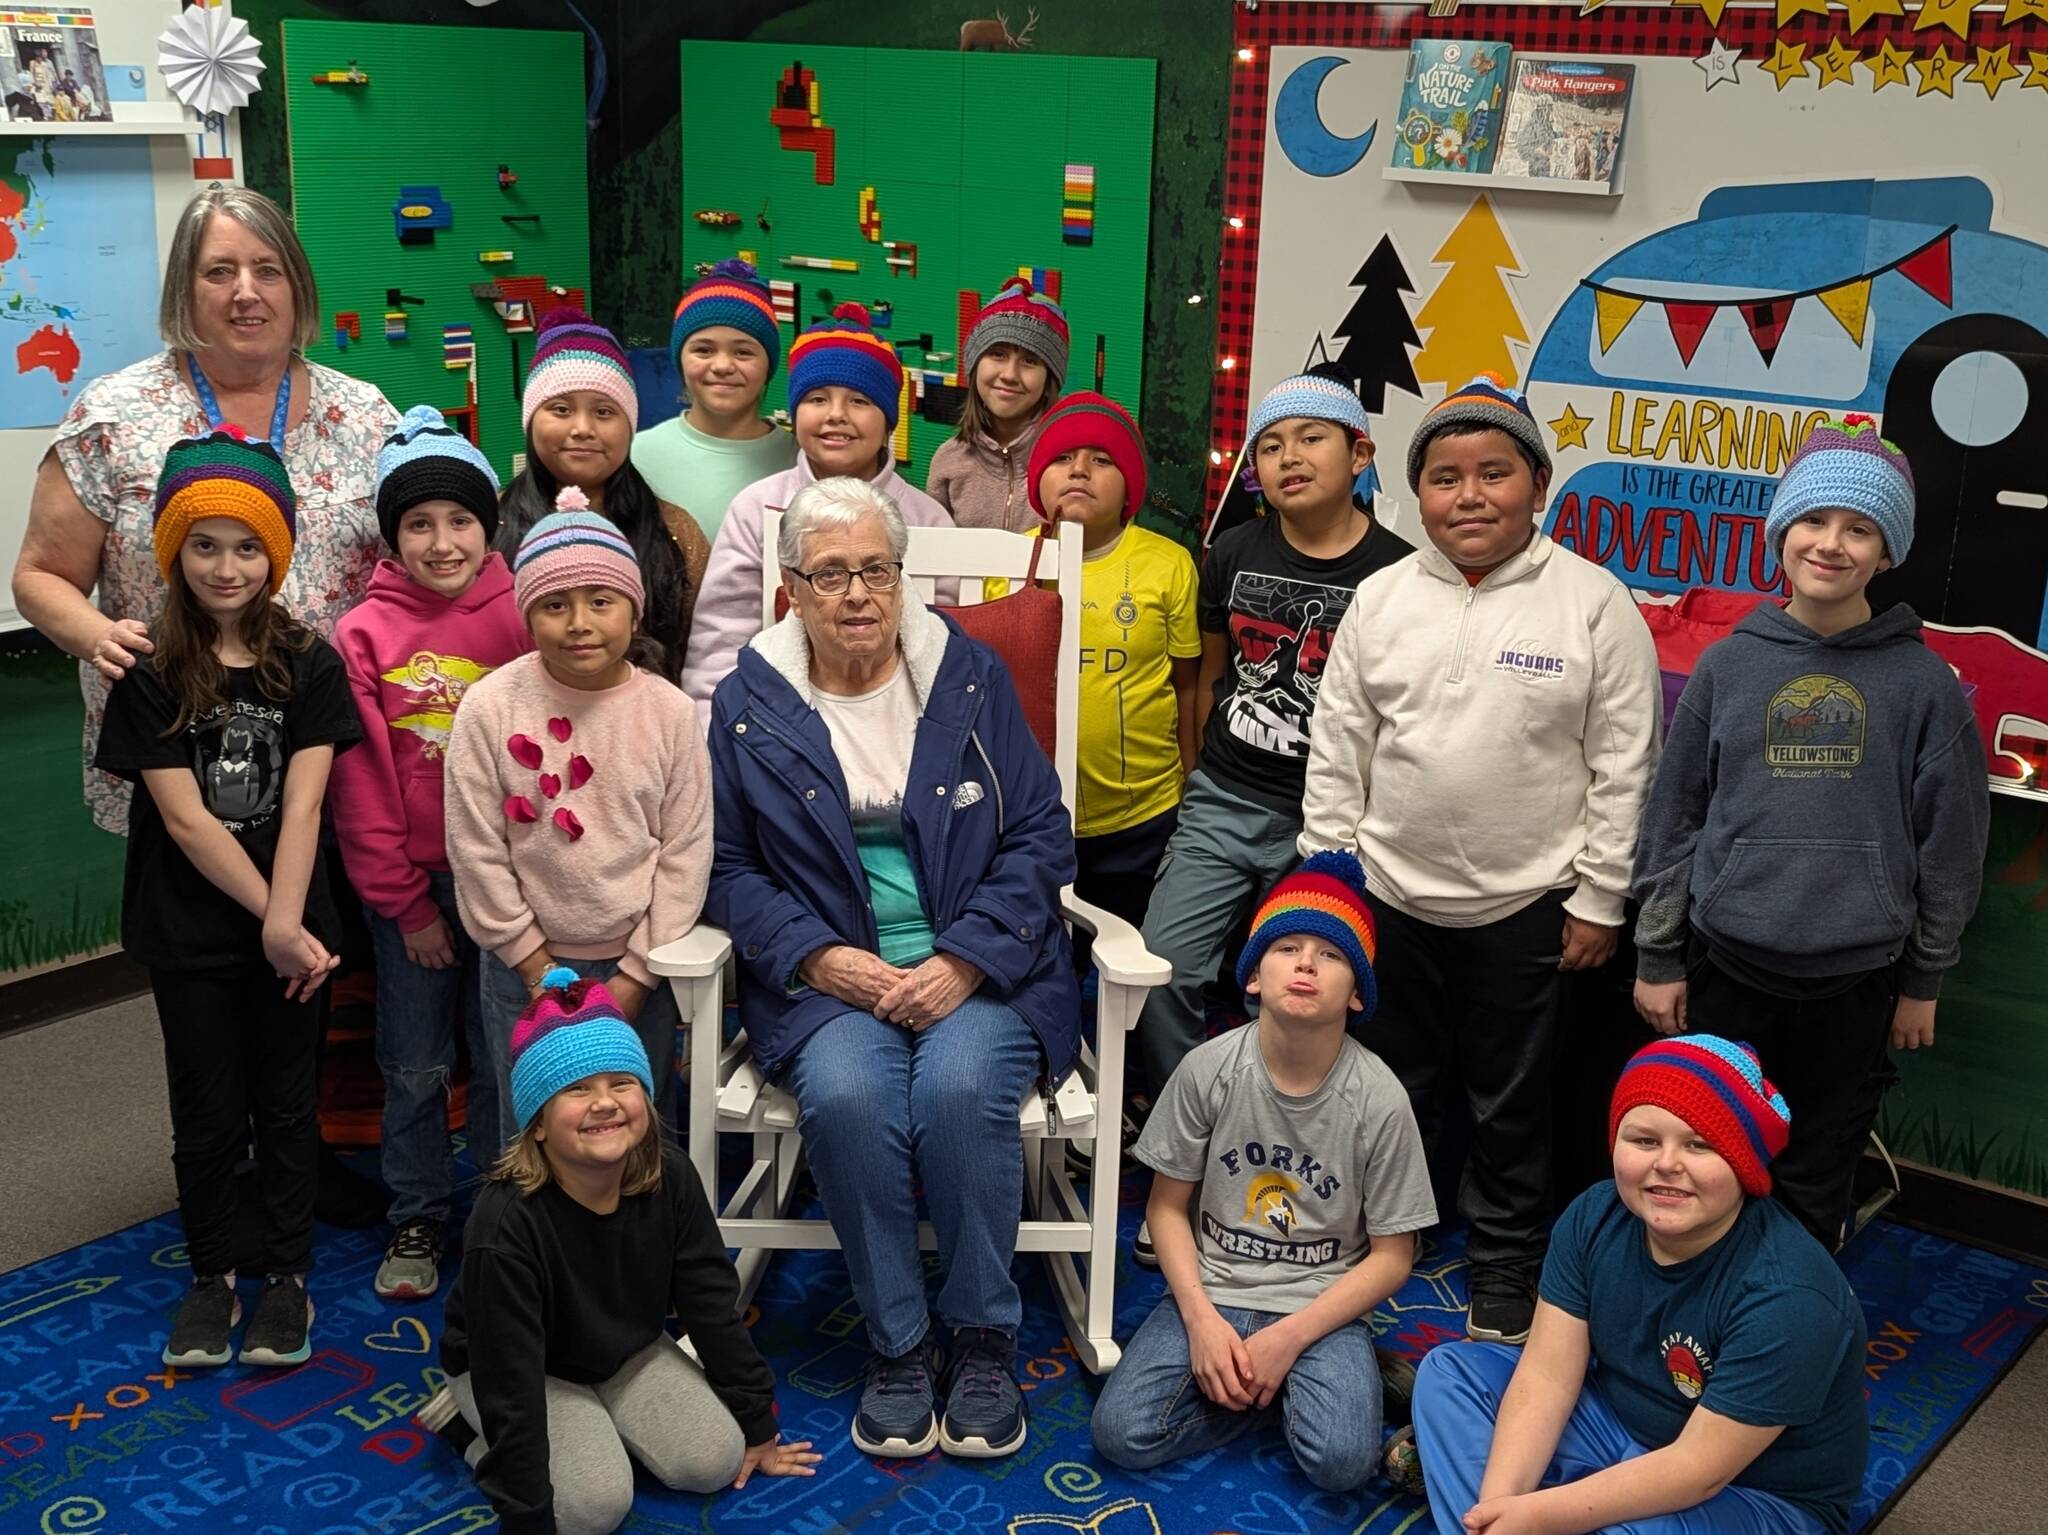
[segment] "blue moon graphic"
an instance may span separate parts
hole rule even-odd
[[[1283,83],[1275,105],[1275,128],[1281,147],[1291,163],[1305,173],[1320,177],[1337,177],[1357,166],[1369,149],[1376,132],[1377,120],[1356,137],[1344,138],[1330,133],[1319,116],[1318,99],[1323,82],[1331,73],[1349,61],[1341,57],[1325,55],[1307,61],[1296,68]]]

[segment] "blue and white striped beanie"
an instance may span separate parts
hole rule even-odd
[[[1340,379],[1312,370],[1283,379],[1262,398],[1250,417],[1245,438],[1247,450],[1253,449],[1262,433],[1283,419],[1296,418],[1322,419],[1344,426],[1358,436],[1371,441],[1370,419],[1356,391]]]

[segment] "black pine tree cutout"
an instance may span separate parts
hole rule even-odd
[[[1416,292],[1388,235],[1383,236],[1349,283],[1360,291],[1334,333],[1344,342],[1335,360],[1346,376],[1354,380],[1368,413],[1381,413],[1389,386],[1420,397],[1421,391],[1413,369],[1410,348],[1420,348],[1421,342],[1402,295]]]

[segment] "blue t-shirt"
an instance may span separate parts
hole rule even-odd
[[[1750,1198],[1728,1233],[1708,1251],[1682,1263],[1660,1266],[1650,1255],[1643,1227],[1608,1181],[1577,1197],[1554,1229],[1540,1285],[1541,1298],[1588,1323],[1597,1384],[1631,1437],[1652,1450],[1674,1443],[1696,1405],[1751,1427],[1784,1426],[1784,1432],[1734,1480],[1742,1486],[1773,1494],[1812,1513],[1832,1532],[1845,1532],[1867,1461],[1868,1429],[1862,1382],[1867,1332],[1860,1307],[1832,1257],[1775,1200]]]

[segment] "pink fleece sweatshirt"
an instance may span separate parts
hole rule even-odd
[[[537,653],[510,662],[472,689],[457,720],[448,766],[447,839],[460,913],[471,938],[513,967],[543,947],[560,959],[620,958],[620,969],[644,985],[656,984],[645,960],[650,949],[682,936],[700,915],[711,862],[711,778],[703,734],[691,701],[665,679],[637,670],[620,686],[594,692],[568,688],[552,679]]]
[[[328,791],[349,880],[368,906],[407,934],[425,928],[440,914],[428,893],[427,872],[447,870],[443,807],[443,770],[456,712],[471,685],[533,646],[513,599],[512,578],[501,555],[490,554],[469,590],[451,600],[414,581],[394,559],[380,560],[363,601],[338,622],[332,643],[344,661],[365,736],[359,748],[336,757]]]

